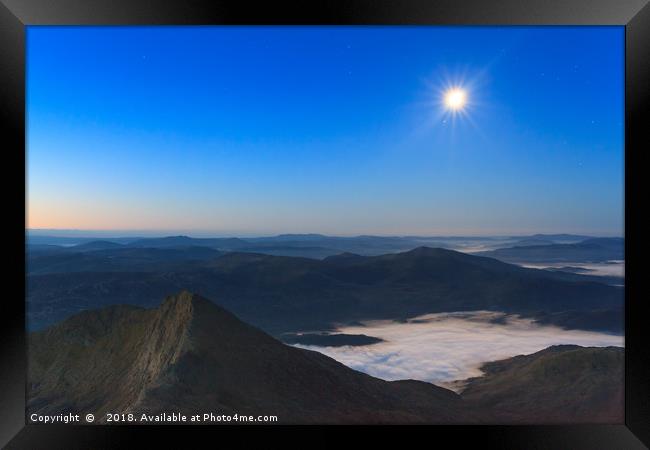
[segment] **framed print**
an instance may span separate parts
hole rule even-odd
[[[4,315],[1,443],[9,448],[114,448],[161,440],[163,445],[182,446],[186,435],[228,433],[240,439],[298,429],[327,438],[341,427],[362,433],[426,433],[495,448],[643,448],[650,443],[647,335],[640,257],[644,232],[640,194],[645,157],[650,6],[646,2],[528,1],[524,2],[368,1],[250,4],[239,2],[55,2],[2,0],[2,97],[7,181],[10,277]]]

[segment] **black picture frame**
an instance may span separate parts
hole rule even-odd
[[[456,445],[472,443],[483,448],[626,449],[645,448],[650,442],[650,347],[640,254],[646,228],[641,201],[645,152],[648,146],[647,110],[650,81],[650,8],[647,0],[446,0],[365,0],[292,2],[276,0],[266,2],[189,0],[183,1],[111,0],[0,0],[0,115],[5,131],[2,136],[3,179],[6,202],[4,224],[8,229],[6,284],[14,289],[2,299],[0,398],[0,446],[11,448],[93,448],[134,447],[140,443],[152,447],[152,439],[179,448],[206,438],[222,442],[226,431],[242,442],[262,433],[277,436],[286,426],[247,427],[245,432],[235,427],[139,426],[25,425],[26,350],[25,329],[25,175],[25,27],[31,25],[136,25],[321,24],[517,25],[619,25],[625,27],[626,65],[625,128],[625,233],[626,240],[625,336],[625,425],[510,426],[460,426],[408,427],[409,438],[448,440]],[[313,434],[305,442],[338,445],[339,439],[332,436],[333,427],[304,427]],[[358,427],[380,437],[404,427]],[[191,442],[187,440],[187,431],[193,434]]]

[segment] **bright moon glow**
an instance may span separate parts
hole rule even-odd
[[[458,88],[454,88],[449,90],[445,93],[444,100],[445,104],[449,109],[454,110],[459,110],[463,108],[466,102],[467,95],[465,91]]]

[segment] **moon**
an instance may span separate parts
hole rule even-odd
[[[453,111],[458,111],[463,109],[467,101],[467,95],[466,91],[460,88],[451,88],[445,92],[444,97],[444,102],[447,108]]]

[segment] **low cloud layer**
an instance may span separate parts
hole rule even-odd
[[[585,263],[573,262],[551,263],[528,263],[520,264],[524,267],[542,269],[549,269],[547,268],[555,269],[569,266],[586,269],[589,271],[584,275],[605,276],[625,277],[625,265],[624,261],[608,261],[610,262],[598,263]]]
[[[350,334],[364,334],[381,338],[384,342],[366,346],[322,347],[296,345],[300,347],[319,351],[352,368],[386,380],[415,379],[446,385],[452,381],[481,375],[479,368],[482,363],[535,352],[553,345],[564,344],[574,344],[584,346],[624,346],[624,336],[577,330],[566,330],[553,326],[543,326],[535,324],[530,320],[497,312],[478,311],[474,312],[430,314],[415,318],[405,323],[390,321],[368,321],[359,326],[347,326],[339,328],[336,332]]]

